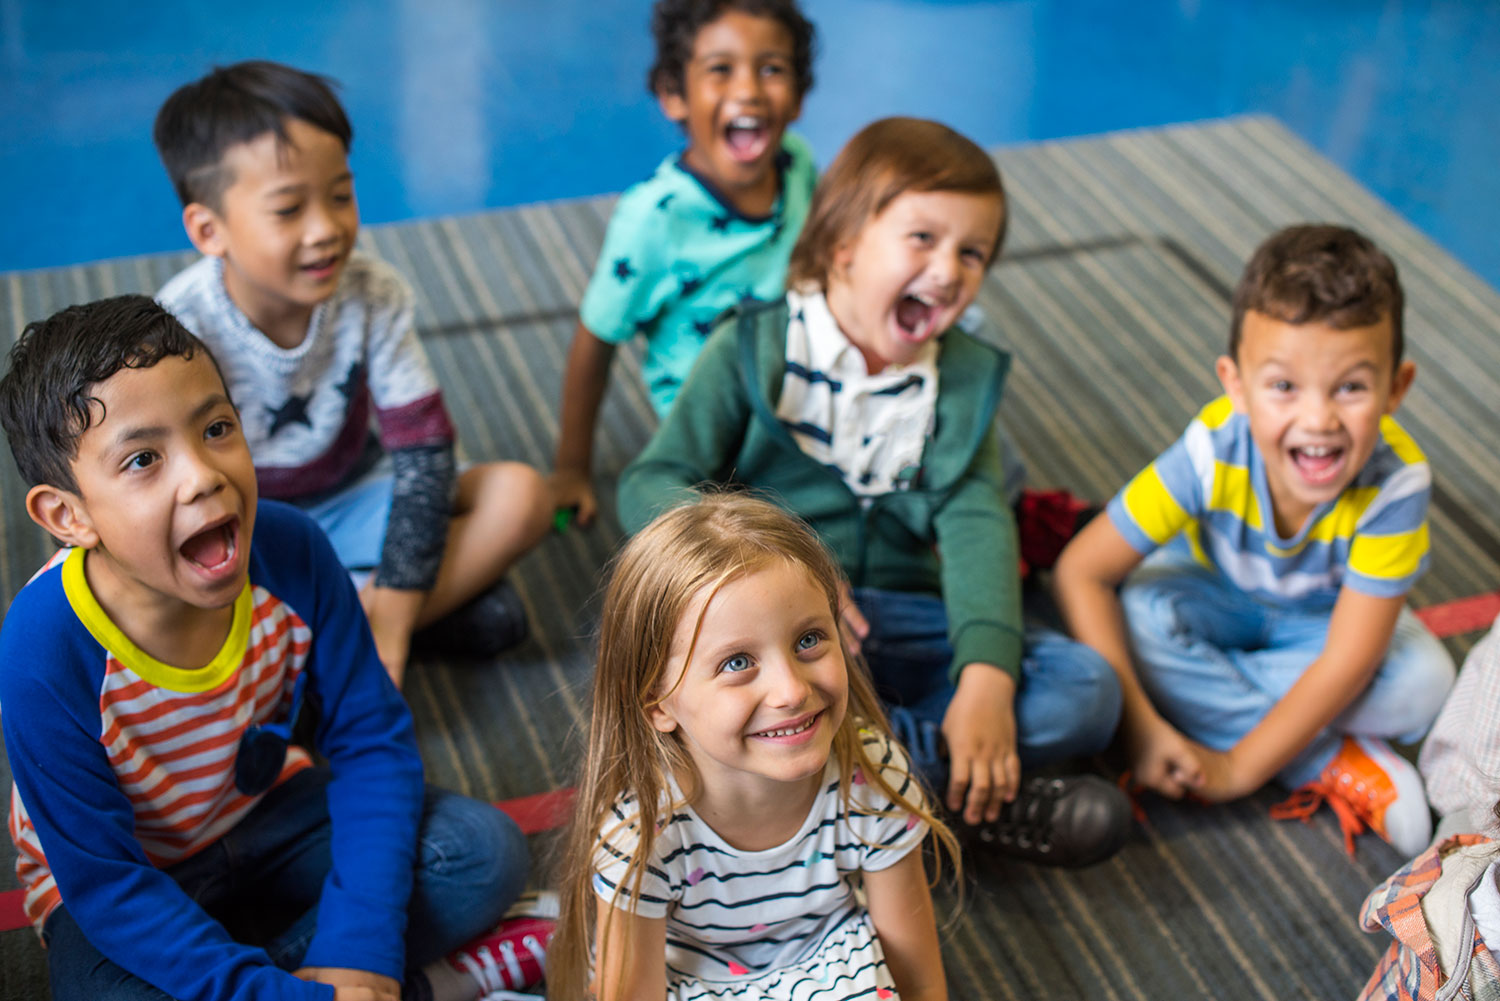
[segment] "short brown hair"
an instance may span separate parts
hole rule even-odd
[[[954,130],[934,121],[893,116],[870,123],[849,140],[817,184],[802,233],[791,254],[787,277],[788,288],[810,284],[825,288],[834,252],[902,193],[943,191],[998,195],[1005,209],[1005,195],[998,167],[978,145]],[[987,260],[990,264],[998,257],[1005,233],[1008,213],[1002,212],[1001,223]]]
[[[1237,360],[1245,312],[1252,310],[1279,321],[1292,324],[1324,323],[1338,330],[1373,325],[1388,315],[1392,331],[1393,367],[1400,364],[1404,350],[1403,320],[1404,296],[1394,262],[1368,238],[1347,227],[1324,224],[1289,226],[1266,239],[1251,256],[1235,292],[1228,355]]]

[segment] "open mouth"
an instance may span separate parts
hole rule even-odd
[[[935,330],[939,312],[938,304],[919,294],[905,294],[897,303],[895,309],[895,319],[900,332],[908,339],[919,342],[927,339]]]
[[[765,119],[757,116],[740,115],[735,117],[725,126],[724,133],[725,142],[732,156],[740,162],[748,162],[756,160],[766,152],[770,139],[770,129]]]
[[[797,722],[793,722],[789,725],[778,728],[765,730],[750,734],[751,737],[774,739],[781,739],[792,738],[805,733],[815,727],[824,715],[825,711],[821,710]]]
[[[325,277],[334,270],[342,259],[342,254],[333,254],[314,261],[299,265],[299,270],[318,278]]]
[[[189,538],[179,547],[179,552],[188,563],[209,572],[221,572],[233,565],[237,551],[237,533],[239,522],[238,518],[232,518],[225,522],[200,531]]]
[[[1310,445],[1290,448],[1290,455],[1295,468],[1309,483],[1322,484],[1334,478],[1342,467],[1346,449],[1340,446],[1324,445]]]

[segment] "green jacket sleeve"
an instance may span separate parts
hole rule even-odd
[[[738,363],[736,322],[733,313],[716,328],[697,359],[674,404],[645,448],[622,474],[617,493],[618,516],[625,531],[631,535],[642,529],[658,514],[691,498],[695,485],[726,480],[744,439],[752,408]]]
[[[1003,501],[1003,475],[996,432],[992,423],[960,480],[935,516],[934,527],[941,564],[941,584],[954,654],[950,675],[955,684],[963,667],[972,662],[992,663],[1018,679],[1022,652],[1022,624],[1017,533],[1013,512]]]

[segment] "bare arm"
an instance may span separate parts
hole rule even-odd
[[[563,380],[559,438],[555,455],[552,484],[558,507],[577,507],[577,520],[581,526],[591,522],[598,508],[591,482],[593,440],[599,409],[606,390],[615,345],[593,335],[580,321],[576,327],[569,351]]]
[[[1226,753],[1228,768],[1214,769],[1201,792],[1208,798],[1218,800],[1236,798],[1250,793],[1268,781],[1364,690],[1384,659],[1405,597],[1375,597],[1344,587],[1336,601],[1323,650],[1288,691],[1250,732]]]
[[[886,869],[863,873],[870,916],[900,997],[906,1001],[945,1001],[948,997],[932,902],[920,850],[911,850],[901,861]]]
[[[598,906],[597,931],[596,994],[598,1001],[650,1001],[666,998],[665,935],[665,918],[647,918],[610,905],[601,899]]]
[[[1174,799],[1203,782],[1203,769],[1197,745],[1187,739],[1160,715],[1143,688],[1133,666],[1125,623],[1116,588],[1143,559],[1105,515],[1095,518],[1066,547],[1054,569],[1054,590],[1060,611],[1073,636],[1099,653],[1113,669],[1122,688],[1123,706],[1121,729],[1131,766],[1138,782]]]

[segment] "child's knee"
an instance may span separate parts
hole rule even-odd
[[[530,863],[529,850],[525,836],[509,816],[493,806],[465,796],[434,789],[429,789],[427,810],[419,837],[417,866],[426,878],[464,887],[466,892],[481,900],[494,900],[501,910],[524,889]]]
[[[467,484],[473,496],[472,512],[488,523],[496,520],[525,528],[527,535],[538,534],[550,525],[552,516],[551,492],[546,479],[540,471],[526,463],[507,461],[486,464],[472,468],[464,475],[473,477],[472,484]]]
[[[1409,623],[1403,615],[1379,671],[1353,712],[1362,727],[1370,726],[1368,720],[1379,720],[1381,732],[1404,742],[1415,742],[1425,735],[1443,706],[1456,678],[1456,667],[1445,646],[1413,617]]]

